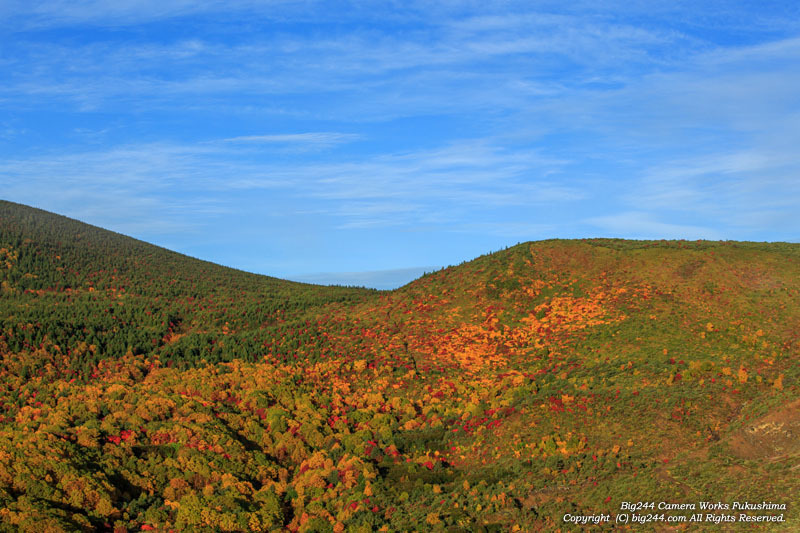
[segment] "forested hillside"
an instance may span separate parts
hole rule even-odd
[[[2,531],[535,531],[587,529],[562,517],[618,513],[624,501],[785,503],[787,510],[749,512],[753,515],[783,515],[784,523],[725,523],[732,530],[782,530],[799,520],[800,406],[797,381],[800,344],[800,245],[773,243],[585,240],[526,243],[436,272],[393,292],[299,284],[220,267],[56,215],[0,201],[0,525]],[[627,525],[629,530],[721,530],[711,520],[699,524],[655,522]],[[691,516],[692,510],[661,510],[667,516]]]
[[[274,343],[281,356],[287,356],[299,342],[291,331],[304,323],[299,319],[311,310],[328,303],[357,301],[376,292],[371,290],[301,284],[243,272],[190,258],[143,242],[50,213],[3,201],[0,206],[0,271],[4,308],[2,324],[9,349],[13,352],[41,350],[58,353],[50,370],[82,379],[89,376],[99,361],[127,353],[157,355],[164,365],[188,366],[203,361],[218,362],[241,358],[252,361],[265,340]],[[49,358],[32,357],[18,370],[26,376],[38,372]],[[219,342],[219,334],[231,335],[228,342]]]

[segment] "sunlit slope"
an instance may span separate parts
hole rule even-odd
[[[800,274],[800,246],[788,244],[590,240],[527,243],[428,275],[392,293],[286,285],[275,309],[258,307],[285,282],[239,273],[202,263],[221,278],[206,286],[206,276],[150,275],[195,291],[171,296],[141,277],[120,289],[117,283],[25,286],[24,275],[4,273],[0,346],[3,356],[0,434],[0,530],[323,531],[545,531],[586,529],[563,521],[563,515],[615,515],[623,501],[786,503],[787,510],[750,511],[750,515],[782,514],[789,523],[725,523],[725,531],[786,530],[797,525],[800,406],[797,399]],[[18,257],[44,249],[44,237],[6,238],[6,271],[19,267]],[[674,524],[651,522],[630,530],[721,530],[713,522]],[[132,331],[146,331],[145,341],[120,354],[113,340]],[[148,313],[171,313],[176,320],[150,320]],[[46,256],[69,257],[56,242]],[[691,515],[692,511],[661,510],[667,516]],[[86,366],[75,370],[69,362],[82,356]]]
[[[375,412],[396,405],[397,424],[372,439],[381,448],[401,440],[407,458],[424,468],[387,468],[388,501],[405,494],[429,513],[402,507],[394,519],[407,512],[404,528],[423,518],[437,524],[523,523],[533,528],[555,529],[566,512],[586,514],[617,511],[621,501],[634,499],[696,504],[700,501],[794,502],[799,494],[796,473],[800,451],[797,387],[800,322],[800,246],[785,244],[589,240],[528,243],[423,277],[410,285],[348,310],[346,330],[333,342],[344,361],[358,366],[344,381],[357,382],[359,373],[386,377],[354,389],[359,395],[377,389]],[[692,530],[719,526],[693,523]],[[753,524],[727,524],[735,530]],[[798,517],[791,505],[785,516]]]

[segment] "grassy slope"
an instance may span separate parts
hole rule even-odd
[[[392,293],[316,288],[222,269],[20,206],[1,204],[7,267],[3,297],[5,412],[0,430],[0,517],[14,528],[33,529],[47,523],[54,529],[162,527],[189,530],[299,529],[303,531],[390,530],[568,529],[563,514],[615,513],[623,501],[737,501],[789,503],[798,500],[800,406],[797,401],[800,270],[800,246],[784,244],[594,240],[530,242],[428,275]],[[61,323],[80,323],[101,295],[99,308],[129,307],[128,328],[154,331],[126,355],[100,346],[88,355],[76,330],[63,326],[58,350],[49,336],[25,347],[19,325],[37,308],[41,327],[54,320],[53,303],[65,309]],[[55,221],[75,228],[91,246],[113,240],[115,253],[86,256],[84,242],[50,236]],[[41,255],[34,279],[18,269],[32,249]],[[142,314],[159,307],[180,324]],[[79,356],[90,361],[86,373],[76,373],[72,360]],[[100,322],[112,339],[125,325]],[[667,530],[666,524],[637,525],[636,531]],[[767,529],[765,525],[727,524],[734,530]],[[65,284],[58,267],[77,272]],[[790,505],[785,517],[797,523],[799,512]],[[129,281],[120,307],[120,279]],[[25,218],[25,232],[8,230]],[[687,531],[720,526],[687,524]],[[22,366],[32,369],[25,380],[18,378]],[[105,256],[128,258],[104,264]]]

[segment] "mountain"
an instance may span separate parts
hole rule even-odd
[[[79,375],[104,358],[126,354],[158,354],[163,362],[187,366],[201,360],[219,361],[239,357],[248,358],[256,352],[248,333],[267,331],[278,343],[285,335],[280,325],[292,323],[312,310],[330,303],[355,301],[375,294],[372,290],[341,287],[323,287],[292,282],[244,272],[188,257],[156,246],[54,214],[9,202],[0,202],[0,272],[0,283],[5,305],[3,320],[7,343],[13,352],[56,345],[67,356],[53,370]],[[236,332],[238,345],[220,349],[211,341],[224,329],[227,334]],[[34,359],[24,373],[36,372],[41,361]],[[82,342],[95,348],[87,351]]]
[[[170,531],[541,531],[586,529],[588,523],[625,512],[631,530],[747,530],[797,527],[800,406],[797,383],[800,328],[800,245],[783,243],[590,240],[528,242],[429,274],[395,291],[304,285],[220,267],[42,211],[2,201],[0,205],[0,414],[0,531]],[[722,510],[703,510],[704,502],[719,503]],[[643,502],[635,515],[625,505]]]

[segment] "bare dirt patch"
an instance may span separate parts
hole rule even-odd
[[[752,422],[748,426],[734,434],[729,440],[730,448],[734,455],[742,459],[778,461],[800,453],[800,400],[796,400]]]

